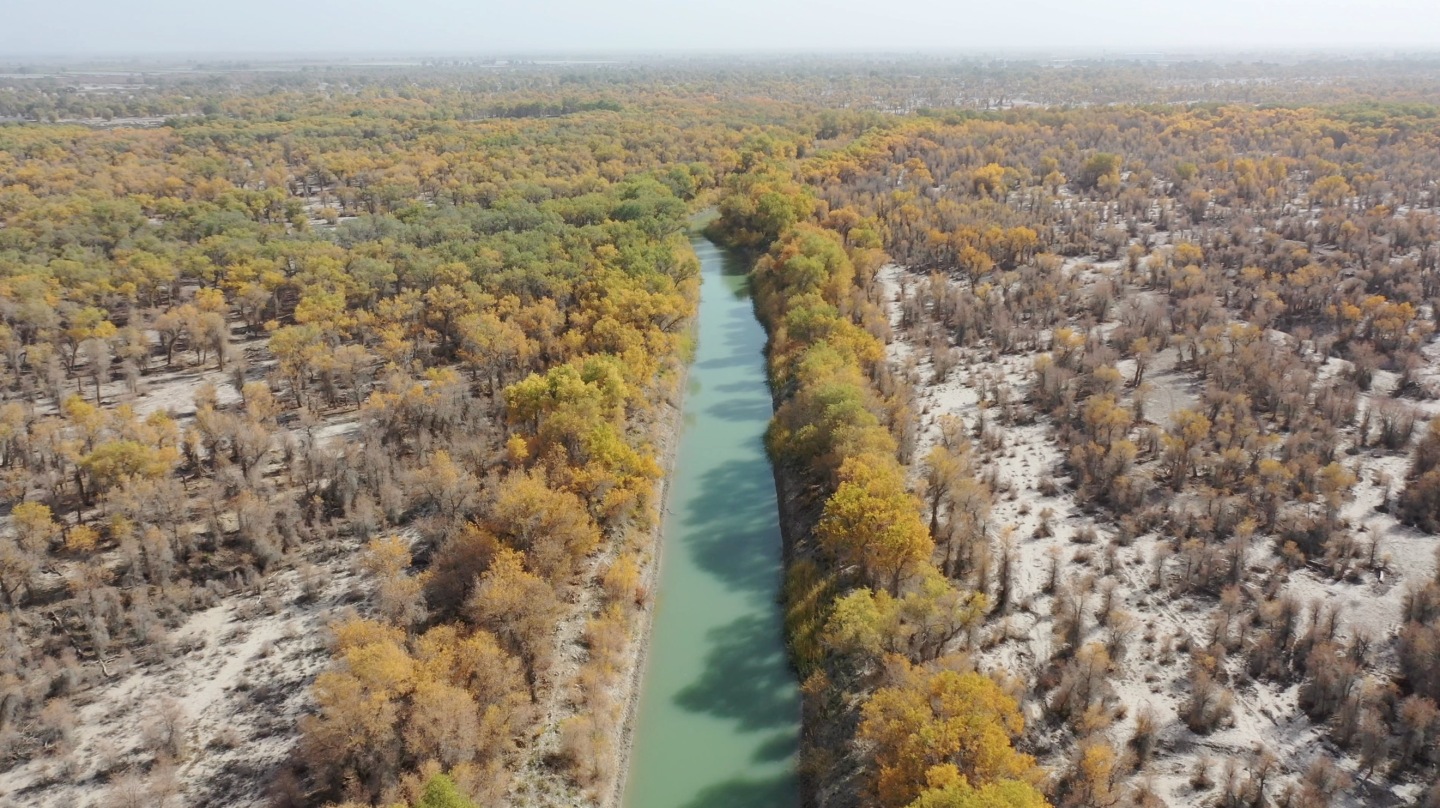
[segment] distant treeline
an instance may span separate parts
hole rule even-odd
[[[601,110],[616,112],[623,110],[619,102],[608,99],[582,100],[566,98],[558,102],[533,100],[520,101],[509,103],[496,104],[490,108],[490,116],[498,118],[540,118],[557,117],[576,113]]]

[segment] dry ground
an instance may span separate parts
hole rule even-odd
[[[1358,806],[1394,805],[1415,800],[1428,783],[1365,781],[1354,759],[1329,745],[1324,732],[1297,708],[1297,687],[1239,678],[1232,722],[1207,736],[1195,735],[1179,720],[1178,709],[1189,692],[1187,655],[1177,650],[1185,640],[1207,638],[1217,600],[1152,589],[1154,548],[1163,539],[1152,532],[1117,550],[1111,577],[1116,581],[1117,604],[1138,618],[1140,626],[1127,654],[1116,666],[1111,680],[1125,714],[1108,732],[1116,747],[1123,749],[1138,715],[1149,709],[1159,718],[1159,750],[1141,775],[1170,806],[1198,804],[1213,796],[1191,786],[1192,773],[1205,760],[1218,783],[1225,758],[1247,763],[1261,746],[1277,757],[1285,777],[1296,778],[1316,755],[1330,755],[1357,780],[1347,804]],[[1106,576],[1105,546],[1116,532],[1102,514],[1085,513],[1065,483],[1061,451],[1048,416],[1039,415],[1027,426],[999,426],[992,415],[987,421],[1000,431],[1002,445],[991,452],[977,446],[982,472],[993,470],[1000,481],[991,519],[993,531],[1013,529],[1018,543],[1015,609],[991,625],[977,662],[984,669],[1006,671],[1034,684],[1052,653],[1050,596],[1042,592],[1053,552],[1061,554],[1061,579]],[[1408,465],[1407,453],[1368,449],[1344,460],[1361,479],[1343,515],[1362,540],[1379,539],[1379,554],[1389,559],[1382,574],[1363,574],[1357,582],[1332,580],[1308,568],[1291,574],[1285,587],[1308,606],[1322,601],[1341,610],[1341,636],[1364,630],[1380,645],[1379,670],[1394,671],[1393,637],[1400,624],[1400,602],[1405,582],[1432,576],[1437,539],[1399,524],[1391,515],[1375,510],[1384,495],[1376,483],[1376,472],[1384,472],[1399,485]],[[887,350],[894,368],[916,362],[916,405],[922,416],[914,469],[939,436],[939,415],[959,414],[972,430],[982,416],[981,391],[997,381],[1016,398],[1029,386],[1034,354],[1003,355],[991,361],[987,348],[967,350],[965,359],[943,379],[936,379],[927,352],[908,342],[900,328],[900,295],[910,273],[891,265],[879,273],[897,336]],[[1165,427],[1174,411],[1194,404],[1203,386],[1192,374],[1175,368],[1174,350],[1158,354],[1147,377],[1153,388],[1147,403],[1147,418]],[[1045,724],[1038,702],[1026,704],[1030,749],[1053,771],[1066,766],[1074,742]],[[1363,412],[1372,397],[1387,396],[1397,379],[1382,372],[1360,403]],[[1256,542],[1250,563],[1263,564],[1272,553],[1269,542]],[[1096,274],[1094,263],[1070,261],[1065,271]],[[1339,372],[1346,363],[1332,358],[1321,368],[1321,375]],[[1440,413],[1440,401],[1418,403],[1428,418]],[[1060,483],[1053,497],[1040,492],[1046,479]],[[1047,513],[1053,526],[1049,537],[1036,530]],[[1094,543],[1076,543],[1087,528],[1099,534]],[[1100,631],[1091,618],[1085,640],[1099,639]],[[1128,360],[1117,367],[1124,375],[1134,370]],[[1225,664],[1244,667],[1238,653]],[[1434,345],[1426,353],[1433,360],[1440,357]],[[1432,360],[1428,377],[1440,375]]]

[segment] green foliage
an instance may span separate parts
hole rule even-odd
[[[1119,155],[1101,152],[1089,157],[1083,164],[1076,180],[1080,187],[1085,190],[1095,190],[1107,182],[1118,182],[1121,159]]]
[[[720,215],[712,229],[737,247],[763,249],[775,242],[797,224],[809,217],[814,208],[814,201],[806,190],[775,167],[734,175],[719,206]]]
[[[447,776],[443,774],[436,774],[427,781],[420,800],[415,804],[414,808],[480,808],[477,804],[467,799],[461,794],[453,781]]]

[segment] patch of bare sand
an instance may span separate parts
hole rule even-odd
[[[1328,755],[1361,784],[1339,802],[1350,807],[1416,800],[1422,785],[1409,781],[1362,783],[1357,759],[1334,748],[1298,707],[1297,686],[1252,680],[1241,671],[1244,661],[1238,653],[1223,663],[1235,683],[1233,719],[1209,735],[1195,735],[1180,718],[1191,688],[1183,641],[1207,641],[1218,606],[1214,600],[1154,588],[1155,547],[1170,540],[1150,533],[1117,550],[1112,568],[1103,553],[1114,527],[1084,512],[1065,482],[1061,454],[1049,417],[1037,414],[1031,424],[995,426],[1001,437],[997,448],[977,450],[981,473],[991,472],[1001,484],[991,515],[994,529],[1015,531],[1017,555],[1012,613],[988,626],[990,634],[977,658],[982,669],[1007,671],[1033,687],[1053,652],[1051,596],[1044,591],[1053,557],[1059,556],[1062,584],[1086,577],[1114,580],[1116,605],[1138,618],[1135,637],[1109,679],[1125,714],[1106,732],[1117,748],[1124,748],[1142,711],[1152,712],[1159,726],[1156,754],[1142,776],[1169,805],[1195,804],[1213,799],[1213,792],[1195,789],[1190,782],[1197,767],[1208,760],[1211,779],[1218,781],[1225,758],[1248,762],[1262,746],[1278,758],[1282,779],[1295,780],[1318,755]],[[1342,515],[1363,542],[1378,541],[1377,555],[1390,558],[1383,574],[1363,573],[1358,582],[1334,581],[1306,569],[1291,575],[1283,588],[1311,610],[1318,605],[1340,609],[1342,637],[1364,632],[1384,647],[1376,664],[1379,673],[1394,672],[1393,643],[1405,584],[1432,576],[1437,540],[1406,527],[1375,507],[1399,488],[1408,465],[1407,453],[1371,449],[1342,457],[1360,479]],[[983,391],[1002,384],[1014,399],[1024,394],[1035,353],[988,357],[988,350],[971,350],[945,378],[936,379],[926,351],[907,342],[900,326],[900,285],[905,269],[891,265],[878,273],[897,337],[886,349],[893,368],[916,368],[916,406],[921,418],[912,474],[919,474],[919,460],[938,437],[940,415],[959,415],[971,429],[984,417]],[[1147,375],[1146,417],[1165,428],[1176,411],[1197,405],[1204,384],[1194,374],[1177,368],[1174,348],[1157,354]],[[1040,705],[1032,700],[1025,704],[1034,751],[1053,772],[1067,765],[1074,745],[1061,732],[1043,727]],[[1394,374],[1378,372],[1371,392],[1360,399],[1362,411],[1394,389]],[[1425,355],[1432,360],[1418,377],[1440,383],[1440,350],[1432,346]],[[1250,564],[1265,564],[1274,552],[1267,542],[1257,542],[1246,558]],[[1330,377],[1349,364],[1332,358],[1321,364],[1317,377]],[[1408,402],[1428,418],[1440,414],[1440,402]],[[1088,621],[1082,643],[1104,638],[1094,619]],[[1092,274],[1093,265],[1077,261],[1067,269]],[[1090,529],[1098,536],[1093,544],[1074,541]],[[1128,378],[1134,362],[1122,362],[1119,368]]]

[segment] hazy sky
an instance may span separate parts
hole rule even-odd
[[[936,50],[1099,49],[1126,51],[1277,47],[1440,49],[1440,0],[923,0],[711,0],[317,0],[0,0],[0,55],[291,53],[440,53],[453,55],[535,51],[840,50]]]

